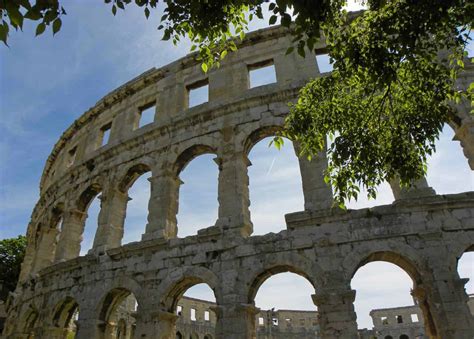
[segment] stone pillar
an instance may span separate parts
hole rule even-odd
[[[455,129],[454,140],[460,141],[461,146],[463,150],[464,155],[468,160],[469,165],[472,170],[474,170],[474,120],[471,118],[467,118],[462,121],[461,126]]]
[[[105,250],[121,246],[121,242],[124,234],[124,223],[126,212],[127,204],[130,199],[127,194],[122,192],[114,187],[113,186],[100,195],[101,207],[98,219],[98,227],[94,241],[94,245],[90,252],[93,253],[100,254],[105,253]]]
[[[76,323],[77,329],[75,339],[102,339],[99,328],[105,324],[103,322],[93,318],[81,318],[82,313],[86,313],[81,310],[79,314],[79,318]]]
[[[28,277],[32,271],[35,257],[35,245],[33,242],[34,236],[30,236],[30,231],[28,231],[27,238],[28,240],[26,249],[24,259],[21,265],[21,270],[19,278],[19,282],[24,282]],[[57,254],[57,250],[56,248],[56,252]]]
[[[318,312],[320,327],[321,338],[326,339],[334,339],[338,338],[343,339],[357,339],[358,335],[356,319],[356,314],[354,310],[353,303],[355,299],[356,291],[348,288],[340,288],[336,289],[326,289],[318,294],[312,295],[313,302],[318,308]]]
[[[55,256],[55,252],[59,230],[55,228],[46,227],[39,230],[40,234],[38,238],[39,245],[36,251],[34,263],[33,268],[33,274],[44,268],[52,264]]]
[[[436,195],[436,193],[434,189],[428,185],[427,181],[425,177],[424,177],[415,181],[412,187],[408,188],[404,188],[400,187],[400,182],[398,178],[395,178],[390,181],[390,184],[395,200],[404,199],[417,198]]]
[[[325,150],[319,153],[317,157],[314,157],[309,161],[306,156],[300,156],[300,148],[297,143],[293,143],[295,152],[298,158],[302,182],[305,205],[305,210],[313,211],[331,208],[333,203],[333,195],[331,187],[324,182],[324,173],[327,168],[327,159]]]
[[[140,311],[133,316],[136,318],[136,326],[134,336],[135,339],[144,338],[174,339],[176,331],[176,321],[178,317],[176,314],[164,311],[150,311]]]
[[[177,235],[177,221],[176,217],[178,210],[179,188],[181,182],[177,176],[172,172],[167,170],[157,175],[154,175],[148,179],[151,183],[151,190],[148,208],[148,222],[146,226],[145,234],[142,235],[142,240],[157,239],[166,239],[175,238]]]
[[[229,152],[225,152],[223,156],[216,158],[216,161],[219,167],[218,192],[218,200],[219,204],[218,217],[216,224],[217,227],[221,228],[223,232],[231,231],[232,234],[238,234],[245,237],[249,236],[253,231],[253,226],[250,219],[250,214],[249,207],[250,203],[249,196],[249,180],[247,171],[247,167],[251,164],[244,152],[240,152],[234,153],[233,150]]]
[[[67,338],[68,333],[69,333],[67,329],[62,328],[58,327],[51,326],[47,328],[45,328],[43,332],[46,338],[55,339],[62,339]]]
[[[466,339],[472,339],[474,332],[474,319],[471,314],[467,304],[468,296],[465,291],[465,285],[469,279],[460,279],[456,274],[449,272],[437,275],[435,271],[436,280],[428,284],[416,286],[412,292],[413,296],[417,299],[422,310],[425,322],[425,329],[430,338],[435,339],[447,338]]]
[[[60,234],[55,256],[55,261],[66,261],[78,257],[80,253],[82,236],[84,229],[85,221],[87,217],[87,213],[75,209],[73,210],[65,211],[63,214],[63,218],[62,229]]]
[[[219,305],[211,308],[215,313],[217,318],[216,329],[216,339],[252,339],[256,338],[256,330],[255,317],[261,311],[252,304],[226,304],[224,305]]]

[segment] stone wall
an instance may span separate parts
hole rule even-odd
[[[322,179],[327,163],[323,155],[312,160],[299,159],[304,197],[304,210],[286,215],[287,230],[260,236],[252,236],[247,168],[250,164],[247,154],[259,140],[278,133],[288,112],[288,102],[295,100],[299,89],[310,77],[321,77],[313,52],[303,58],[285,52],[292,41],[286,30],[276,27],[249,34],[236,53],[230,54],[219,68],[203,75],[194,53],[160,69],[152,69],[110,93],[84,114],[62,135],[47,161],[41,181],[41,196],[33,212],[27,233],[28,243],[19,283],[9,310],[5,333],[8,338],[64,338],[72,316],[78,311],[77,327],[79,339],[112,338],[118,324],[116,315],[118,306],[132,293],[137,301],[135,338],[175,338],[177,301],[189,287],[199,283],[207,283],[215,293],[216,338],[254,338],[256,334],[255,316],[259,311],[254,304],[254,298],[261,284],[270,276],[282,272],[294,272],[307,279],[314,287],[313,300],[319,311],[319,330],[322,338],[357,338],[357,324],[353,304],[356,292],[350,288],[351,279],[359,267],[371,261],[388,261],[404,269],[413,279],[413,294],[422,309],[426,333],[432,338],[472,338],[474,326],[469,310],[464,285],[457,272],[457,260],[466,250],[474,250],[474,192],[438,197],[423,179],[414,190],[404,191],[392,182],[396,200],[393,204],[369,209],[343,211],[332,207],[332,193]],[[176,217],[179,203],[180,171],[195,157],[207,153],[214,154],[219,168],[218,189],[218,218],[213,226],[200,230],[196,236],[178,238]],[[142,241],[121,246],[129,187],[145,172],[151,172],[148,223],[143,228]],[[95,196],[100,196],[101,208],[93,247],[87,255],[79,256],[88,206]],[[466,113],[469,107],[460,105],[458,118],[453,127],[468,159],[472,165],[472,116]],[[249,70],[268,64],[274,64],[277,82],[249,89]],[[209,102],[189,108],[189,91],[204,84],[209,85]],[[156,111],[154,123],[139,128],[140,112],[152,106]],[[470,65],[463,78],[472,81],[473,69]],[[316,47],[316,54],[325,52],[322,40]],[[110,131],[110,138],[104,144],[104,138]]]

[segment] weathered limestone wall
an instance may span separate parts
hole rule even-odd
[[[397,192],[395,204],[370,209],[342,211],[330,208],[333,194],[323,183],[322,172],[326,165],[326,158],[299,161],[306,210],[286,215],[287,231],[252,237],[247,168],[250,164],[247,156],[253,145],[265,137],[275,135],[283,124],[289,101],[295,100],[299,88],[311,77],[321,76],[312,53],[303,59],[294,54],[284,55],[292,39],[285,30],[277,27],[250,34],[237,52],[229,55],[220,68],[204,76],[193,54],[160,69],[152,69],[109,94],[78,119],[61,137],[48,160],[41,181],[41,196],[33,212],[27,235],[28,245],[16,296],[11,302],[5,333],[8,338],[64,338],[64,327],[74,310],[79,310],[77,339],[109,338],[116,323],[110,314],[132,292],[137,300],[135,338],[175,338],[176,304],[186,289],[197,283],[207,283],[216,295],[216,338],[254,338],[256,329],[254,298],[260,285],[272,274],[289,271],[300,274],[314,285],[313,300],[320,314],[319,325],[322,338],[357,338],[356,317],[353,306],[355,292],[350,286],[352,276],[361,265],[377,260],[392,262],[407,271],[414,283],[413,294],[422,308],[427,332],[433,338],[472,338],[474,323],[468,309],[464,283],[457,273],[457,259],[467,250],[474,250],[474,192],[438,197],[423,179],[419,189]],[[215,225],[183,239],[177,238],[176,215],[179,201],[180,171],[195,157],[205,153],[215,154],[219,170],[219,212]],[[142,241],[121,246],[129,187],[144,172],[152,172],[148,222],[143,228]],[[93,247],[87,256],[78,257],[89,203],[98,194],[102,203]],[[270,62],[275,66],[277,83],[249,89],[249,71],[254,65]],[[200,83],[209,83],[209,102],[188,109],[189,89]],[[154,105],[156,112],[154,123],[137,129],[141,110]],[[471,131],[457,135],[469,160]],[[103,135],[109,128],[110,140],[101,148]],[[465,120],[460,119],[458,128],[462,129]],[[472,69],[465,74],[472,77]]]

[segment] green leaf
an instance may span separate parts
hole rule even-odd
[[[225,50],[221,52],[220,57],[221,60],[225,58],[228,52],[226,51],[228,50]]]
[[[276,15],[272,15],[269,20],[269,24],[271,25],[275,24],[277,20],[277,16]]]
[[[57,18],[53,23],[52,27],[53,31],[53,35],[54,35],[61,29],[62,23],[61,19],[59,18]]]
[[[208,65],[206,63],[202,63],[201,66],[203,72],[206,73],[207,73],[208,69]]]
[[[7,41],[8,35],[8,31],[9,31],[7,23],[3,23],[5,24],[0,24],[0,40],[7,46],[8,46]]]
[[[24,18],[26,18],[30,20],[36,21],[42,18],[42,16],[40,12],[35,8],[37,7],[32,7],[24,16]]]
[[[150,10],[147,8],[149,7],[145,8],[144,12],[147,19],[148,19],[150,14]]]
[[[116,8],[115,3],[112,7],[112,12],[114,16],[116,15],[117,11],[117,6]]]
[[[39,24],[38,23],[36,30],[36,36],[41,35],[45,30],[46,26],[44,22],[43,22]]]

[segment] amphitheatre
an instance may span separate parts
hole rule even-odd
[[[46,162],[40,185],[40,198],[34,209],[27,232],[28,244],[18,287],[8,306],[8,316],[4,332],[6,338],[68,338],[72,326],[78,339],[131,338],[123,333],[128,325],[119,322],[125,317],[134,319],[134,338],[180,338],[178,302],[188,288],[204,282],[213,290],[217,302],[209,307],[215,327],[214,333],[200,338],[242,339],[256,337],[260,311],[253,302],[260,286],[271,276],[283,272],[293,272],[307,279],[314,288],[312,299],[318,310],[317,321],[319,338],[359,338],[354,308],[355,290],[351,289],[351,279],[361,266],[374,261],[394,263],[413,279],[412,295],[419,306],[427,338],[473,339],[474,319],[471,315],[464,286],[467,281],[458,276],[457,262],[463,253],[474,250],[474,192],[438,196],[425,179],[409,190],[400,189],[397,182],[390,183],[396,200],[393,204],[355,210],[334,209],[332,192],[322,179],[327,162],[324,155],[310,161],[301,157],[299,164],[304,196],[304,210],[286,214],[286,230],[259,236],[252,235],[253,225],[249,210],[248,155],[254,144],[281,131],[290,102],[297,97],[299,89],[311,78],[325,76],[318,70],[313,53],[303,57],[285,53],[292,39],[285,28],[273,27],[250,33],[235,52],[228,55],[219,68],[203,74],[194,53],[158,69],[151,69],[108,94],[81,116],[63,133]],[[214,225],[185,238],[177,238],[177,218],[181,172],[196,156],[212,153],[219,168],[218,189],[218,217]],[[121,246],[129,189],[138,177],[151,171],[151,195],[148,205],[148,220],[140,241]],[[457,107],[457,116],[450,124],[470,166],[474,170],[474,121],[468,102]],[[101,206],[93,247],[86,255],[80,256],[82,234],[90,202],[99,194]],[[276,72],[276,83],[249,89],[249,71],[273,64]],[[189,108],[189,92],[204,85],[210,89],[208,102]],[[156,113],[153,123],[138,129],[141,113],[152,106]],[[474,80],[474,68],[470,63],[459,81],[459,86],[465,86]],[[316,54],[326,53],[322,40],[316,48]]]

